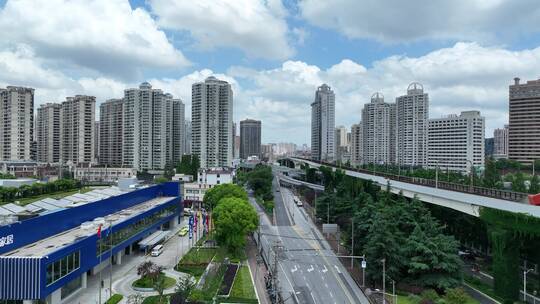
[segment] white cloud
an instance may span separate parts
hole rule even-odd
[[[520,1],[504,0],[444,0],[440,1],[420,0],[405,1],[399,0],[388,0],[384,1],[376,0],[337,0],[331,1],[309,0],[301,0],[299,6],[302,17],[312,24],[320,27],[333,29],[351,38],[367,38],[385,42],[406,42],[427,39],[446,39],[488,41],[512,38],[522,35],[540,32],[540,7],[537,0],[524,0]]]
[[[263,121],[263,131],[268,125],[272,133],[264,136],[266,140],[276,141],[285,138],[290,138],[298,143],[309,142],[310,104],[313,100],[316,87],[323,83],[329,84],[336,93],[336,124],[349,126],[361,120],[361,109],[375,91],[382,91],[387,102],[394,102],[395,97],[405,94],[408,84],[414,81],[420,81],[430,96],[430,117],[435,117],[467,110],[480,110],[486,118],[487,124],[486,136],[490,137],[493,129],[507,123],[508,85],[513,82],[513,77],[518,76],[524,79],[536,79],[540,64],[540,48],[520,51],[511,51],[500,48],[487,48],[474,43],[458,43],[452,47],[438,50],[419,57],[393,56],[373,63],[373,67],[367,68],[347,58],[325,70],[300,61],[287,61],[277,69],[256,71],[244,68],[231,68],[229,74],[237,79],[252,82],[252,86],[244,90],[243,94],[248,101],[249,106],[241,110],[243,114]]]
[[[0,30],[3,36],[0,45],[23,43],[31,45],[38,56],[49,59],[59,66],[73,65],[80,70],[80,67],[88,68],[99,73],[128,77],[141,76],[141,68],[158,68],[177,69],[190,64],[184,55],[169,42],[164,32],[158,29],[156,24],[148,12],[140,8],[132,9],[128,0],[9,0],[0,11]]]
[[[160,26],[169,29],[189,32],[201,49],[213,49],[217,47],[225,47],[242,49],[249,57],[277,59],[284,59],[292,55],[294,51],[287,41],[288,29],[285,19],[287,12],[280,0],[237,0],[233,1],[221,0],[149,0],[153,12],[157,15]]]

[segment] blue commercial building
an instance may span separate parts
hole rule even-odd
[[[170,182],[157,185],[121,192],[109,197],[96,195],[86,195],[86,201],[73,203],[57,210],[47,210],[34,217],[14,222],[0,227],[0,303],[47,303],[51,304],[68,303],[70,298],[78,291],[86,287],[88,275],[94,275],[107,266],[111,257],[111,263],[120,264],[123,255],[130,254],[135,250],[146,250],[139,247],[139,242],[158,231],[167,228],[172,228],[179,223],[183,209],[181,197],[180,183]],[[101,239],[98,238],[97,230],[102,224]],[[98,197],[98,199],[91,199],[87,197]]]

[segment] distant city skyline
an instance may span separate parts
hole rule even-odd
[[[191,85],[213,75],[230,83],[235,94],[234,122],[250,117],[264,122],[263,142],[279,142],[285,133],[289,141],[301,144],[310,142],[310,125],[309,108],[314,90],[324,82],[332,87],[336,95],[336,123],[349,128],[360,119],[361,111],[373,92],[382,92],[389,102],[402,95],[409,82],[421,82],[430,95],[430,117],[439,117],[449,112],[479,110],[486,117],[486,135],[508,123],[508,87],[514,77],[531,80],[537,79],[540,68],[540,38],[535,11],[530,9],[530,3],[504,0],[487,3],[477,0],[464,4],[444,0],[435,7],[418,1],[385,5],[384,1],[367,1],[363,6],[352,0],[343,0],[339,6],[329,2],[304,0],[250,1],[200,0],[198,6],[184,0],[52,1],[26,0],[1,0],[0,5],[0,26],[5,36],[0,51],[0,62],[5,68],[0,71],[0,88],[10,85],[35,88],[35,105],[63,101],[66,96],[85,95],[96,96],[96,114],[99,118],[99,106],[108,99],[121,98],[124,90],[146,81],[184,101],[186,113],[191,113]],[[377,16],[374,11],[384,11],[384,16],[395,16],[391,21]],[[202,11],[202,7],[211,7],[210,2],[223,9]],[[95,14],[96,8],[109,12],[107,16]],[[39,12],[28,13],[28,7],[39,7]],[[72,39],[75,32],[85,39]],[[427,18],[409,18],[420,13]],[[520,20],[502,24],[499,20]],[[456,22],[430,22],[447,19]]]

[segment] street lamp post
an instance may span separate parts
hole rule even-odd
[[[526,292],[527,284],[526,286],[527,280],[527,274],[535,269],[528,269],[523,271],[523,281],[524,289],[523,294],[524,292],[523,299],[523,300],[526,304],[527,296],[527,290]]]
[[[436,160],[436,165],[435,180],[435,188],[438,188],[438,172],[439,164],[439,160]]]

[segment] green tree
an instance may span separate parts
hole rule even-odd
[[[191,276],[190,275],[186,275],[179,278],[179,279],[176,285],[175,292],[184,302],[188,297],[195,287],[195,283]]]
[[[533,194],[537,194],[540,193],[540,182],[538,177],[535,173],[535,175],[533,175],[530,181],[529,193]]]
[[[514,176],[513,180],[512,181],[512,190],[516,192],[520,192],[524,193],[528,191],[527,190],[525,183],[525,180],[523,175],[521,172],[517,172]]]
[[[176,168],[176,172],[179,173],[188,175],[192,175],[196,180],[198,172],[198,171],[200,167],[200,162],[198,156],[193,154],[191,155],[187,154],[189,155],[183,155],[180,161],[177,165]]]
[[[168,180],[172,180],[170,179],[174,176],[175,172],[173,165],[171,163],[167,163],[165,166],[164,171],[163,177],[164,177]]]
[[[164,303],[164,298],[163,296],[165,288],[165,276],[163,275],[158,275],[153,281],[153,285],[154,291],[155,289],[158,294],[158,303]]]
[[[216,238],[218,242],[226,247],[231,251],[236,252],[245,246],[246,237],[248,233],[255,231],[259,224],[257,212],[255,210],[246,200],[233,197],[229,197],[221,200],[215,208],[213,213],[214,219]]]
[[[500,177],[499,170],[497,169],[495,161],[490,158],[486,160],[485,167],[484,177],[483,182],[483,186],[489,188],[500,188]]]
[[[248,197],[246,191],[241,187],[237,185],[233,184],[221,184],[214,187],[207,191],[206,192],[203,201],[207,209],[211,209],[215,208],[222,199],[232,197],[238,198],[247,201]]]
[[[406,241],[404,247],[404,255],[409,258],[406,266],[408,274],[407,279],[423,287],[431,287],[439,289],[445,289],[455,287],[460,283],[461,279],[460,275],[461,261],[456,253],[458,250],[458,243],[453,237],[442,234],[441,229],[434,219],[432,218],[424,222],[424,227],[417,225]]]

